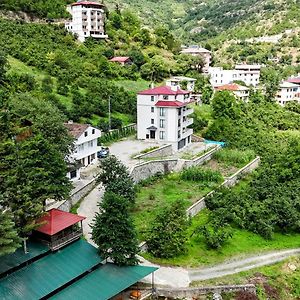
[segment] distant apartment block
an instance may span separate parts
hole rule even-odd
[[[194,56],[199,56],[203,58],[204,62],[203,72],[207,72],[210,66],[211,62],[212,55],[210,51],[204,48],[202,48],[196,45],[192,45],[194,46],[184,47],[182,48],[181,52],[182,54],[186,54]]]
[[[84,167],[89,165],[97,160],[97,152],[101,150],[101,148],[98,144],[98,140],[101,136],[101,131],[87,124],[74,123],[70,121],[64,125],[69,131],[70,135],[74,138],[73,151],[68,158],[69,171],[67,175],[71,180],[80,178],[80,168]]]
[[[167,82],[167,85],[146,90],[138,93],[137,100],[137,138],[141,140],[155,140],[162,144],[172,144],[173,151],[178,151],[191,143],[193,131],[189,126],[193,124],[193,120],[190,116],[193,111],[188,105],[194,101],[192,101],[190,92],[180,89],[178,84]]]
[[[238,84],[232,83],[234,84],[226,84],[215,88],[216,91],[224,91],[224,90],[232,92],[236,97],[238,99],[242,101],[247,102],[249,98],[249,88],[246,87]]]
[[[217,87],[225,84],[229,84],[235,81],[243,81],[247,86],[251,86],[255,87],[259,85],[260,81],[260,73],[261,65],[236,65],[234,70],[225,70],[221,67],[211,67],[207,70],[210,76],[210,81],[213,87]]]
[[[300,78],[292,78],[287,81],[282,82],[279,86],[279,88],[276,95],[276,100],[281,106],[285,106],[288,102],[292,101],[296,101],[300,103]]]
[[[79,41],[84,42],[87,37],[100,38],[106,38],[109,36],[105,35],[105,27],[104,29],[105,21],[105,16],[104,5],[97,2],[83,1],[79,1],[68,6],[68,10],[72,16],[72,21],[65,24],[65,28],[70,32],[77,35]]]

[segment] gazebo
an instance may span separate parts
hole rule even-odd
[[[35,228],[34,237],[47,244],[52,251],[58,250],[60,248],[80,238],[83,234],[82,225],[82,221],[86,218],[75,214],[56,209],[52,209],[36,222],[42,225],[36,229]]]

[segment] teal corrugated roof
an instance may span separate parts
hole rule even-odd
[[[0,296],[1,300],[8,299],[29,299],[31,300],[38,299],[45,296],[80,275],[89,270],[100,262],[101,260],[97,253],[97,249],[83,240],[79,240],[56,252],[50,254],[23,268],[0,280]]]
[[[52,297],[53,300],[93,300],[106,300],[111,298],[158,269],[154,267],[138,266],[121,267],[111,264],[105,264],[89,274]]]
[[[17,267],[24,263],[25,263],[30,260],[49,251],[49,248],[44,245],[40,242],[28,241],[27,246],[28,253],[26,255],[23,248],[23,247],[17,249],[14,253],[0,257],[0,274],[6,273],[7,272],[12,269]]]

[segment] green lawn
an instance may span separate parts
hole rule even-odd
[[[157,210],[167,204],[180,200],[184,203],[187,208],[219,185],[216,183],[209,183],[205,182],[201,184],[196,182],[180,180],[178,172],[174,174],[170,174],[159,179],[153,183],[145,187],[141,187],[136,200],[136,205],[133,214],[134,221],[138,231],[140,239],[143,239],[143,233],[148,227]]]
[[[126,90],[131,91],[136,93],[149,88],[150,82],[145,80],[140,79],[136,81],[130,80],[115,81],[115,83],[120,87],[122,87]]]
[[[157,264],[191,267],[197,267],[217,264],[234,257],[244,257],[258,253],[280,249],[295,248],[300,247],[300,234],[294,234],[284,235],[279,233],[275,234],[273,240],[266,240],[256,234],[241,229],[235,228],[233,231],[233,237],[219,250],[207,250],[203,237],[191,236],[196,227],[200,225],[204,225],[208,219],[208,210],[204,210],[192,219],[192,223],[188,230],[188,250],[186,254],[172,259],[156,259],[147,254],[144,256]]]
[[[257,295],[260,300],[274,299],[295,300],[300,299],[300,256],[295,256],[284,261],[273,265],[253,269],[248,271],[209,280],[192,282],[191,286],[206,286],[221,285],[244,284],[255,283],[257,290]],[[273,299],[274,294],[278,297]],[[234,298],[225,298],[228,299],[236,299]]]

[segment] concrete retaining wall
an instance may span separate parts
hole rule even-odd
[[[208,197],[215,193],[216,190],[221,187],[231,187],[238,183],[239,180],[245,176],[245,175],[250,173],[259,166],[260,162],[260,157],[256,157],[256,158],[244,167],[239,170],[234,174],[226,179],[218,188],[210,192],[204,197],[199,200],[186,210],[188,216],[192,217],[196,215],[202,210],[206,207],[205,200]]]
[[[156,160],[143,163],[134,167],[131,171],[131,176],[135,183],[137,183],[159,173],[165,174],[170,172],[174,170],[174,169],[177,164],[177,159],[173,160]]]
[[[169,156],[173,154],[172,149],[172,145],[168,144],[169,145],[165,145],[153,150],[143,154],[138,155],[133,158],[137,159],[142,159],[147,158],[160,157]]]
[[[157,288],[156,291],[157,296],[176,299],[197,299],[198,296],[201,295],[212,293],[216,293],[220,294],[224,292],[231,292],[246,291],[251,293],[256,294],[256,289],[255,285],[251,284],[247,284],[245,285],[236,285],[218,286],[206,287],[184,288],[177,289],[175,288]]]

